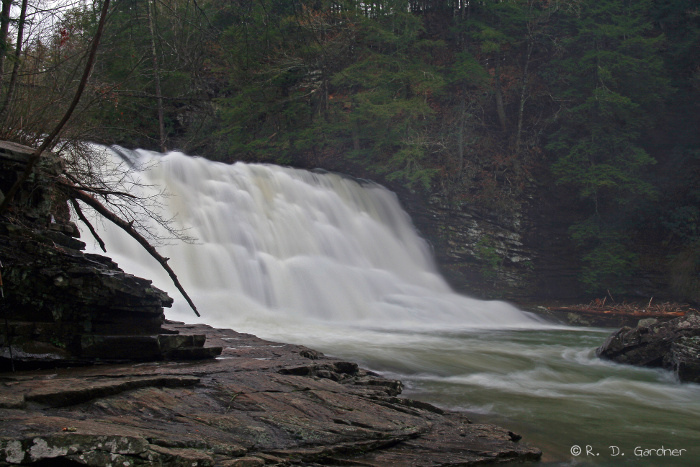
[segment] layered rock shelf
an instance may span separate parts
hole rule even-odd
[[[350,362],[331,358],[305,347],[266,341],[250,335],[201,325],[165,324],[163,329],[183,335],[202,335],[213,346],[224,348],[219,358],[199,361],[165,361],[8,373],[0,376],[0,464],[8,465],[49,461],[93,465],[176,465],[199,466],[311,465],[468,465],[482,463],[535,460],[540,457],[540,451],[519,441],[520,436],[497,426],[472,423],[462,414],[444,411],[432,405],[399,397],[401,382],[385,379]]]
[[[178,358],[212,358],[220,353],[220,348],[204,346],[204,336],[180,336],[161,329],[164,319],[163,307],[171,305],[173,299],[151,285],[151,281],[122,272],[108,257],[82,253],[83,243],[51,225],[46,229],[35,226],[21,226],[8,222],[0,222],[0,259],[3,263],[3,297],[0,307],[5,324],[0,339],[0,369],[75,365],[109,361],[145,361]]]

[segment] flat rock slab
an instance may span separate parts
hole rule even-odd
[[[326,357],[306,347],[266,341],[250,335],[199,325],[170,324],[165,327],[186,334],[206,335],[207,344],[224,347],[220,358],[204,361],[175,361],[97,366],[0,374],[0,465],[55,461],[97,466],[124,465],[250,466],[255,465],[458,465],[537,460],[542,452],[517,440],[521,437],[497,426],[473,424],[462,414],[446,412],[428,404],[398,397],[402,385],[359,368],[356,364]]]
[[[26,163],[29,158],[34,152],[33,148],[16,143],[11,142],[7,141],[0,141],[0,158],[4,158],[8,160],[17,161],[17,162]]]

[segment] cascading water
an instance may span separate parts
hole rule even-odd
[[[164,207],[196,242],[163,248],[172,266],[203,312],[203,320],[230,326],[244,318],[250,322],[267,317],[261,324],[276,327],[279,323],[316,321],[389,328],[426,328],[521,327],[539,324],[536,319],[503,302],[485,302],[454,294],[436,270],[427,245],[416,233],[407,214],[401,209],[395,195],[377,184],[358,181],[332,173],[318,173],[270,165],[240,163],[227,165],[175,153],[162,157],[148,151],[119,151],[132,165],[150,167],[144,173],[134,172],[131,177],[141,177],[139,185],[155,185],[172,195],[163,199]],[[120,251],[122,262],[144,257],[135,244],[133,250]],[[122,250],[126,246],[123,240],[116,238],[108,242]]]
[[[176,153],[161,156],[152,152],[119,150],[131,166],[148,168],[130,175],[146,194],[170,193],[162,199],[164,211],[197,242],[159,246],[202,314],[202,322],[281,341],[300,343],[325,352],[351,359],[404,381],[411,397],[427,400],[508,426],[545,451],[545,461],[618,465],[623,461],[652,460],[648,465],[695,465],[700,458],[697,440],[700,415],[700,385],[678,384],[666,372],[614,365],[594,358],[593,349],[602,343],[611,330],[555,327],[502,302],[486,302],[454,294],[436,270],[427,243],[418,237],[407,215],[401,210],[395,195],[378,185],[328,173],[317,173],[268,165],[244,164],[225,165]],[[194,316],[158,264],[124,233],[105,225],[100,230],[110,255],[128,272],[150,279],[176,299],[173,309],[165,311],[168,318],[195,322]],[[635,447],[652,448],[662,446],[687,450],[681,457],[645,459],[634,454]],[[573,446],[581,446],[583,453],[575,457]],[[599,456],[587,455],[586,446]]]

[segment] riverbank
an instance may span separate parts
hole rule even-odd
[[[173,361],[104,365],[0,374],[0,462],[15,464],[45,461],[73,461],[95,466],[118,462],[133,465],[161,462],[171,465],[223,466],[246,465],[458,465],[538,460],[542,452],[519,440],[521,436],[494,425],[471,423],[464,415],[400,397],[402,382],[385,379],[350,362],[327,357],[306,347],[266,341],[251,335],[202,325],[165,324],[166,331],[206,336],[207,345],[223,347],[220,358],[194,362]]]

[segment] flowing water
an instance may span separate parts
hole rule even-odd
[[[543,461],[555,465],[696,465],[700,460],[700,385],[677,383],[668,372],[615,365],[595,358],[594,350],[611,333],[611,329],[575,328],[549,324],[504,302],[481,301],[453,293],[437,271],[426,242],[419,237],[394,194],[375,184],[336,175],[258,164],[225,165],[173,152],[163,157],[152,152],[119,150],[123,166],[135,167],[126,180],[127,190],[157,195],[163,189],[169,195],[161,198],[167,216],[197,241],[191,244],[175,243],[160,247],[203,316],[197,319],[156,262],[123,233],[103,224],[99,230],[111,256],[128,272],[151,279],[175,299],[174,308],[166,311],[166,318],[225,327],[284,342],[299,343],[336,356],[350,359],[405,383],[405,395],[469,414],[473,420],[497,423],[519,433],[544,451]]]

